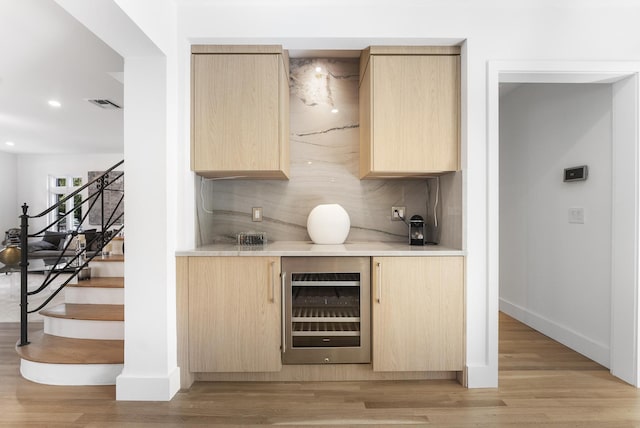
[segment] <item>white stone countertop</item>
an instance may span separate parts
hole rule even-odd
[[[415,246],[397,242],[349,242],[338,245],[326,245],[314,244],[309,241],[305,242],[297,241],[276,241],[263,246],[240,246],[232,244],[217,244],[200,247],[190,250],[176,250],[176,256],[187,256],[191,257],[198,256],[461,256],[465,255],[465,251],[435,245]]]

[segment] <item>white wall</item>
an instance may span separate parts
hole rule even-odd
[[[127,262],[125,266],[125,363],[123,372],[116,380],[116,396],[118,400],[169,400],[179,389],[179,374],[177,367],[175,296],[175,252],[178,235],[178,227],[181,223],[180,206],[185,197],[193,203],[193,174],[188,174],[192,187],[184,186],[183,174],[177,174],[178,165],[188,168],[187,157],[177,147],[189,143],[177,137],[178,106],[176,99],[178,85],[176,81],[177,63],[175,30],[177,23],[174,0],[104,0],[92,2],[81,0],[55,0],[121,55],[125,61],[125,89],[124,131],[127,183],[125,220],[127,227]],[[195,233],[184,239],[195,241]],[[154,245],[148,246],[151,238]]]
[[[500,309],[608,367],[609,356],[611,308],[612,116],[612,86],[607,84],[524,84],[500,98]],[[585,181],[566,183],[562,181],[564,168],[588,164],[590,177]],[[574,207],[584,208],[585,224],[568,223],[568,210]]]
[[[87,171],[104,171],[123,159],[123,153],[117,154],[99,154],[31,155],[23,154],[17,156],[17,195],[17,202],[20,206],[25,202],[29,207],[29,215],[37,214],[48,208],[48,176],[53,175],[69,175],[83,178],[83,183],[87,183]],[[34,219],[30,221],[29,232],[35,232],[48,224],[46,216],[42,219]]]
[[[463,193],[466,202],[463,210],[465,246],[467,251],[466,322],[468,380],[471,387],[497,386],[497,283],[489,269],[487,200],[493,190],[488,188],[487,149],[487,62],[495,59],[544,60],[640,60],[640,47],[635,36],[640,13],[640,4],[626,0],[568,0],[560,4],[553,0],[488,0],[473,2],[462,0],[389,1],[385,0],[311,0],[303,2],[267,0],[262,1],[250,0],[199,2],[176,0],[177,52],[166,51],[168,70],[166,123],[155,123],[154,128],[177,128],[177,136],[169,131],[167,141],[131,141],[124,144],[141,144],[143,149],[164,151],[166,157],[152,162],[167,164],[166,182],[177,184],[178,194],[165,200],[170,222],[175,212],[177,235],[169,237],[168,252],[172,251],[174,237],[178,249],[190,248],[195,238],[194,180],[189,168],[189,43],[281,43],[288,49],[361,49],[370,44],[423,44],[463,41],[462,119]],[[165,14],[167,6],[145,1],[148,17],[158,12],[169,22],[160,22],[170,32],[174,16]],[[174,299],[175,281],[168,269],[166,283],[158,284],[158,291]],[[167,335],[174,335],[170,322],[175,319],[175,307],[169,301],[160,321],[167,322]],[[57,0],[66,7],[83,4],[81,0]],[[141,19],[137,5],[130,13],[148,26],[148,19]],[[130,328],[143,332],[147,325],[139,323]],[[161,343],[155,351],[166,354],[167,348]],[[154,396],[155,391],[140,391],[140,396]],[[140,5],[134,1],[118,0],[119,4]],[[149,350],[139,345],[138,352],[150,354]],[[125,129],[139,126],[125,121]],[[86,15],[81,22],[97,18]],[[177,82],[172,74],[177,65]],[[142,202],[133,209],[145,209]],[[147,34],[157,34],[154,26]],[[110,27],[118,23],[107,20]],[[126,59],[128,55],[117,49]],[[135,352],[134,345],[127,352]]]
[[[172,233],[176,224],[172,221],[173,203],[169,198],[165,179],[168,175],[166,162],[167,154],[163,149],[167,136],[165,127],[154,128],[154,123],[161,123],[166,115],[166,93],[164,89],[166,74],[166,63],[164,57],[128,57],[125,62],[125,77],[130,84],[125,85],[125,100],[129,106],[125,114],[125,142],[132,142],[125,145],[127,187],[125,202],[127,207],[134,206],[134,211],[127,209],[125,218],[127,226],[127,259],[125,265],[125,363],[123,373],[116,379],[116,395],[119,400],[168,400],[179,390],[179,374],[177,367],[175,312],[175,287],[169,287],[169,281],[175,285],[175,275]],[[135,122],[136,126],[126,127],[127,122]]]
[[[4,233],[7,229],[21,226],[18,216],[22,213],[18,204],[18,190],[16,185],[17,181],[17,155],[4,152],[0,152],[0,183],[5,183],[2,192],[2,203],[0,203],[0,241],[4,240]]]
[[[638,92],[639,74],[635,74],[620,80],[613,84],[613,154],[612,189],[613,193],[612,234],[612,315],[611,320],[612,324],[610,346],[612,350],[610,366],[612,374],[634,385],[639,386],[638,375],[639,360],[638,345],[638,300],[629,296],[637,296],[638,276],[637,266],[638,260],[638,232],[639,228],[638,205],[639,194],[638,169],[639,132],[638,125]]]
[[[180,75],[179,98],[182,109],[179,122],[183,154],[188,159],[189,119],[189,59],[187,41],[198,43],[281,43],[288,49],[361,49],[370,44],[415,44],[446,43],[463,40],[462,120],[463,192],[465,199],[463,229],[467,254],[466,291],[467,304],[466,323],[468,380],[471,387],[497,386],[497,312],[498,308],[497,281],[489,269],[488,244],[489,219],[487,215],[489,191],[498,190],[488,188],[487,141],[487,62],[495,59],[592,61],[640,59],[640,47],[634,39],[640,7],[625,0],[616,0],[604,3],[598,0],[555,2],[548,0],[529,0],[518,2],[506,0],[487,0],[470,3],[465,1],[375,1],[355,0],[347,3],[336,0],[291,2],[241,0],[234,2],[179,2],[179,18],[178,39],[182,50],[179,54]],[[191,222],[181,224],[185,236],[195,235]],[[193,205],[184,204],[185,219],[193,218]],[[181,173],[186,183],[191,175],[186,167]]]

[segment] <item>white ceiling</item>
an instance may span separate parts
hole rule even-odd
[[[15,153],[123,153],[123,110],[105,110],[85,101],[91,98],[108,99],[123,107],[123,59],[66,12],[52,0],[0,0],[0,151]],[[56,109],[47,105],[50,99],[58,100],[63,105]],[[5,145],[8,140],[16,144],[12,147]]]

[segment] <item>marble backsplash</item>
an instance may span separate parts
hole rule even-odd
[[[408,227],[401,221],[391,221],[391,206],[406,206],[408,217],[415,214],[427,217],[429,198],[433,202],[435,179],[407,179],[359,180],[358,175],[359,159],[358,90],[359,62],[358,58],[336,59],[314,58],[299,58],[290,61],[290,177],[289,181],[267,180],[252,180],[196,179],[200,191],[197,206],[200,245],[235,241],[235,233],[251,231],[266,232],[269,241],[309,241],[306,225],[308,213],[318,204],[335,203],[342,205],[350,216],[351,228],[347,241],[408,241]],[[263,207],[263,222],[251,222],[252,207]]]

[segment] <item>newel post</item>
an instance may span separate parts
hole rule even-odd
[[[20,263],[21,279],[21,301],[20,305],[21,319],[21,334],[19,346],[29,345],[27,334],[28,328],[28,316],[27,307],[28,303],[27,299],[28,287],[28,279],[27,275],[28,271],[28,217],[27,212],[29,208],[25,202],[22,206],[23,215],[19,215],[21,219],[20,250],[21,259]]]

